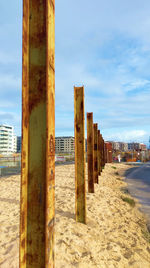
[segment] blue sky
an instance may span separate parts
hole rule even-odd
[[[64,1],[60,0],[56,0],[56,136],[65,135],[74,135],[74,120],[73,87],[83,85],[85,86],[85,112],[94,112],[94,121],[98,123],[100,129],[105,139],[124,141],[132,141],[147,142],[150,135],[150,15],[150,0],[128,0],[124,1],[116,0],[98,0],[92,1],[86,0],[68,0]],[[0,1],[0,123],[7,123],[15,126],[15,131],[18,136],[21,132],[21,95],[22,27],[22,4],[20,0],[9,1],[9,7],[7,1]]]

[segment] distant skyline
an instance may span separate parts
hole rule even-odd
[[[129,142],[136,141],[148,144],[150,133],[150,15],[150,0],[134,0],[130,1],[110,0],[103,1],[99,0],[95,0],[93,4],[88,0],[77,1],[67,0],[65,1],[56,1],[56,113],[56,136],[67,136],[74,135],[74,104],[73,87],[84,85],[85,89],[85,120],[86,118],[86,112],[93,112],[94,118],[94,122],[97,122],[105,140],[109,140]],[[1,38],[0,47],[0,124],[6,123],[10,125],[14,125],[16,134],[21,136],[21,108],[22,42],[22,1],[13,0],[9,4],[9,9],[7,1],[0,2],[0,34]]]

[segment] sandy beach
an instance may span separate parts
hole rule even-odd
[[[126,184],[124,180],[123,174],[129,167],[123,164],[106,164],[101,176],[99,176],[99,184],[95,184],[95,193],[91,194],[87,193],[87,224],[76,223],[74,214],[75,208],[75,181],[74,165],[56,166],[56,214],[55,237],[55,268],[70,268],[74,267],[85,268],[100,267],[117,268],[115,267],[124,268],[130,267],[137,268],[150,268],[150,236],[146,228],[146,221],[144,215],[138,210],[139,204],[135,201],[135,206],[125,201],[124,197],[131,198],[126,189]],[[19,246],[19,216],[20,184],[20,175],[15,176],[0,178],[0,268],[18,268]]]

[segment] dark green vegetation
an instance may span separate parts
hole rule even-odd
[[[129,204],[130,206],[134,207],[135,206],[135,202],[134,199],[127,197],[123,197],[122,195],[121,199],[125,202]]]
[[[149,244],[150,242],[150,232],[149,234],[148,230],[143,229],[141,230],[144,237],[146,241],[148,241]]]

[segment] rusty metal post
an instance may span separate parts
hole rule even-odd
[[[101,162],[100,168],[101,173],[102,172],[103,162],[103,143],[102,136],[100,133],[100,164]]]
[[[104,142],[105,154],[105,163],[108,163],[108,152],[107,143]]]
[[[50,268],[54,267],[54,222],[55,206],[54,202],[55,156],[55,35],[54,31],[55,23],[55,0],[46,0],[42,1],[38,0],[23,0],[23,54],[22,87],[22,144],[21,177],[21,193],[20,216],[20,247],[19,268]]]
[[[101,135],[101,140],[102,150],[101,148],[102,152],[102,170],[104,168],[105,162],[104,148],[104,141],[102,136]]]
[[[105,143],[105,163],[108,163],[108,157],[109,159],[108,154],[108,150],[107,143]]]
[[[98,183],[98,124],[96,123],[93,124],[94,134],[94,182],[97,183]]]
[[[75,140],[75,180],[76,192],[75,196],[76,200],[75,199],[76,220],[77,222],[86,223],[86,200],[85,179],[85,140],[84,111],[84,87],[74,87],[74,120]]]
[[[101,173],[101,151],[100,138],[100,130],[98,130],[98,175],[102,174]]]
[[[87,113],[87,154],[88,170],[88,192],[90,193],[94,193],[94,169],[93,152],[94,141],[93,136],[93,113]]]
[[[105,148],[105,143],[103,138],[103,169],[105,166],[106,160],[105,151],[106,153]]]

